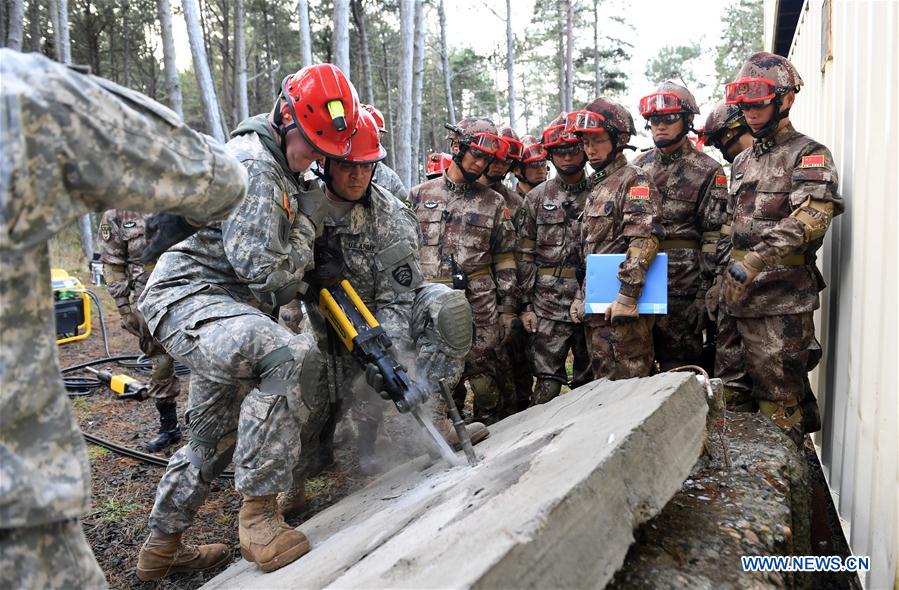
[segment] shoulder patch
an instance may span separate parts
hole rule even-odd
[[[630,188],[629,193],[629,199],[636,200],[648,200],[650,196],[650,190],[648,186],[635,186]]]
[[[102,223],[99,228],[101,237],[104,241],[108,241],[111,236],[111,230],[109,224]]]
[[[716,175],[715,180],[715,188],[727,188],[728,184],[726,175]]]
[[[409,287],[412,283],[413,275],[410,265],[406,263],[395,268],[392,272],[392,276],[397,283],[405,287]]]
[[[558,207],[555,204],[551,203],[545,203],[542,205],[545,210],[550,211],[554,210]]]
[[[743,178],[744,174],[744,173],[741,172],[734,175],[734,180],[739,180]]]
[[[825,167],[825,157],[822,153],[818,155],[803,156],[799,168],[821,168]]]
[[[503,208],[503,215],[504,219],[510,220],[511,219],[511,215],[510,211],[508,207],[504,207],[506,208]]]
[[[434,201],[427,201],[424,203],[424,207],[431,209],[438,207],[438,203]]]

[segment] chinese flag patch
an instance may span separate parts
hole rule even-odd
[[[727,177],[724,175],[716,175],[715,180],[715,188],[727,188],[728,183],[727,182]]]
[[[503,211],[503,215],[505,219],[511,219],[511,216],[510,211],[508,208],[504,208]]]
[[[815,155],[803,156],[801,160],[800,168],[823,168],[825,165],[825,157],[822,153],[822,155]]]
[[[630,188],[629,195],[629,199],[641,199],[648,200],[650,195],[649,186],[635,186]]]

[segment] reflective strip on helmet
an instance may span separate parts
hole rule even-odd
[[[606,120],[604,116],[592,111],[583,110],[579,111],[574,111],[568,114],[566,118],[565,132],[570,133],[597,132],[606,130],[605,123]]]
[[[655,93],[641,98],[639,105],[639,109],[640,113],[644,118],[654,114],[671,113],[687,110],[689,110],[682,102],[681,98],[677,94],[669,92]]]
[[[771,80],[760,78],[744,78],[725,85],[726,104],[757,103],[773,100],[776,96],[775,89],[775,84]]]

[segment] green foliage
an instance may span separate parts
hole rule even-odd
[[[763,0],[733,0],[725,9],[721,27],[722,35],[720,41],[715,50],[716,54],[715,59],[716,86],[723,95],[723,86],[734,79],[744,61],[752,54],[763,49]]]
[[[453,74],[452,83],[454,104],[456,108],[463,116],[484,114],[488,116],[498,111],[497,90],[492,79],[488,75],[492,68],[487,57],[478,54],[469,47],[451,51],[449,58],[450,67]]]
[[[136,502],[133,497],[126,497],[122,498],[111,498],[99,503],[91,514],[91,516],[97,524],[105,524],[118,522],[124,520],[132,513],[140,509],[140,504]]]
[[[645,74],[648,79],[655,84],[659,84],[667,80],[682,82],[685,86],[695,87],[699,84],[693,69],[695,62],[703,53],[698,43],[688,45],[663,47],[654,58],[647,63]]]

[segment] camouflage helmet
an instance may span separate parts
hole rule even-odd
[[[497,129],[494,123],[490,119],[483,117],[466,117],[453,126],[447,123],[446,127],[449,132],[446,138],[451,141],[458,141],[462,140],[463,136],[473,136],[479,133],[485,133],[497,135]]]
[[[803,82],[798,72],[792,63],[784,57],[767,52],[758,52],[748,58],[741,68],[735,81],[730,83],[725,86],[727,104],[753,103],[766,102],[791,92],[799,92]]]
[[[580,139],[572,133],[568,132],[566,127],[567,113],[562,111],[558,116],[549,123],[542,133],[542,142],[545,149],[550,150],[554,148],[558,148],[580,144]]]
[[[639,103],[640,114],[645,118],[656,115],[680,113],[694,115],[700,113],[697,103],[691,92],[685,87],[671,81],[665,81],[652,93],[642,98]]]
[[[517,133],[510,126],[501,126],[498,130],[498,136],[503,139],[507,146],[505,154],[501,159],[505,160],[507,155],[511,159],[516,161],[521,159],[524,147]]]
[[[586,133],[604,130],[608,132],[615,142],[617,147],[623,147],[626,142],[619,136],[624,135],[632,136],[636,134],[633,118],[627,109],[619,103],[609,98],[599,97],[591,102],[581,111],[575,111],[568,114],[566,120],[566,131],[570,133]]]
[[[490,119],[482,117],[467,117],[456,125],[444,124],[449,131],[447,139],[458,144],[458,150],[453,148],[454,155],[461,158],[464,152],[470,148],[494,158],[503,157],[504,159],[508,143],[498,136],[496,127]]]
[[[543,160],[547,160],[547,154],[539,140],[534,135],[526,135],[521,137],[521,141],[523,145],[522,163],[527,164]]]
[[[703,136],[709,139],[713,139],[727,130],[736,128],[746,125],[742,112],[736,105],[727,104],[725,100],[720,100],[713,108],[706,120],[704,127],[698,132]]]

